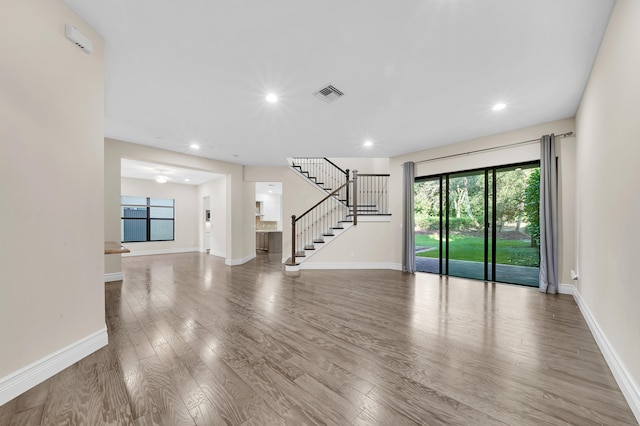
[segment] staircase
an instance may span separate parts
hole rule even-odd
[[[389,175],[359,175],[357,171],[344,170],[326,158],[319,157],[305,158],[296,157],[289,160],[290,166],[306,180],[328,194],[324,198],[299,216],[292,216],[292,243],[291,256],[286,263],[286,270],[291,271],[299,270],[299,265],[351,227],[357,225],[359,216],[388,215],[388,198],[387,185]]]

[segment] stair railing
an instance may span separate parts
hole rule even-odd
[[[353,179],[342,184],[313,206],[299,216],[292,215],[291,228],[292,242],[289,266],[297,265],[296,257],[305,257],[305,250],[315,250],[315,244],[324,244],[324,238],[336,235],[332,232],[337,229],[343,229],[342,224],[349,221],[350,210],[339,197],[349,186],[353,186],[353,207],[352,218],[353,224],[357,226],[358,206],[357,188],[358,176],[357,171],[353,170]]]
[[[389,174],[358,174],[358,182],[357,193],[352,194],[357,198],[359,204],[358,215],[389,215],[389,195],[388,188]]]
[[[350,180],[349,170],[344,170],[328,159],[324,157],[295,157],[291,159],[292,167],[304,175],[311,181],[315,183],[325,191],[330,192],[339,187]],[[349,198],[349,186],[345,186],[341,192],[337,194],[338,198],[347,204]]]

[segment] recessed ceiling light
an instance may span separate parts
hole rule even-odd
[[[498,111],[504,109],[506,106],[506,104],[502,103],[498,103],[494,105],[492,109],[494,111]]]
[[[186,182],[190,182],[190,179],[186,178],[183,180]]]
[[[274,93],[270,93],[266,96],[266,100],[271,103],[275,103],[279,100],[278,99],[277,95],[273,94]]]
[[[168,180],[169,179],[165,176],[161,175],[155,177],[156,182],[161,183],[166,183]]]
[[[367,147],[371,147],[373,144],[373,142],[369,140],[368,140],[364,142],[364,146]]]
[[[190,148],[195,149],[196,149],[196,150],[200,148],[199,144],[194,142],[190,144]]]

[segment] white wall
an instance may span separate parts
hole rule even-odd
[[[255,200],[262,203],[262,212],[261,221],[277,222],[277,227],[274,229],[281,232],[282,228],[282,196],[279,194],[260,192],[256,192]]]
[[[189,251],[199,251],[198,225],[201,215],[197,187],[193,185],[180,184],[168,182],[163,184],[148,180],[128,178],[121,178],[121,195],[126,196],[134,196],[160,198],[169,198],[175,200],[174,241],[134,242],[124,244],[132,253],[123,256],[146,254],[154,254]]]
[[[360,216],[357,226],[352,226],[337,238],[331,241],[328,247],[315,253],[303,264],[302,269],[392,269],[401,270],[401,264],[392,262],[388,247],[388,242],[394,240],[393,230],[390,221],[366,221]]]
[[[577,199],[579,292],[587,307],[635,386],[635,415],[640,419],[640,282],[637,263],[640,258],[640,230],[639,223],[640,201],[639,183],[640,133],[640,2],[633,0],[618,0],[612,15],[576,117],[577,137]]]
[[[389,158],[367,158],[333,157],[328,159],[343,170],[349,169],[350,171],[355,170],[362,174],[385,174],[389,173]]]
[[[0,15],[0,147],[0,179],[2,202],[0,269],[2,276],[0,293],[0,405],[106,343],[104,292],[104,224],[103,163],[104,106],[103,43],[102,38],[60,1],[3,0]],[[93,42],[94,52],[89,55],[65,38],[65,23],[74,25]]]
[[[121,199],[121,160],[119,152],[107,149],[107,144],[104,145],[104,241],[120,242],[121,235],[120,205]],[[110,254],[104,256],[105,260],[105,281],[109,281],[113,279],[122,279],[121,258],[121,254]]]
[[[226,249],[227,223],[227,200],[226,189],[227,185],[225,176],[212,181],[199,185],[197,189],[197,196],[200,201],[200,215],[198,219],[199,226],[198,231],[200,236],[199,241],[199,247],[204,251],[205,243],[202,238],[209,237],[209,244],[210,254],[220,257],[226,258],[227,248]],[[210,197],[211,223],[211,229],[209,234],[204,234],[204,207],[202,204],[203,197]]]

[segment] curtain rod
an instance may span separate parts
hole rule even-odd
[[[540,138],[532,139],[495,147],[482,149],[471,151],[464,153],[454,154],[422,160],[420,161],[416,161],[415,164],[419,164],[438,160],[451,158],[484,152],[486,152],[508,148],[514,146],[527,144],[540,142]],[[566,133],[555,135],[556,138],[562,138],[572,136],[575,132],[566,132]]]

